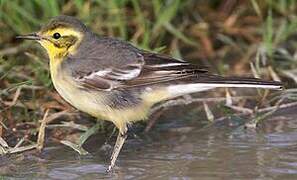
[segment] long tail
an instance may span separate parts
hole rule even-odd
[[[190,81],[188,81],[185,83],[178,84],[176,85],[172,85],[168,87],[168,90],[172,96],[180,96],[186,94],[204,91],[215,88],[223,87],[230,88],[255,88],[270,89],[281,90],[283,87],[282,83],[277,81],[267,81],[255,78],[235,77],[225,77],[214,75],[204,74],[206,75],[201,75]]]

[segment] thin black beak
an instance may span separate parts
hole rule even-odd
[[[16,39],[20,39],[33,40],[41,40],[42,38],[36,33],[30,33],[32,34],[22,35],[16,36]]]

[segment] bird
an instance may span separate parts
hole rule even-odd
[[[198,92],[210,90],[216,88],[251,88],[274,89],[278,90],[282,89],[282,83],[277,81],[267,81],[256,78],[248,77],[225,77],[211,73],[197,65],[162,54],[147,51],[140,49],[128,42],[115,38],[98,35],[94,33],[82,22],[73,16],[61,15],[52,18],[47,24],[43,25],[39,31],[25,35],[16,36],[17,38],[37,41],[46,51],[49,57],[49,67],[52,81],[54,86],[57,91],[66,101],[77,109],[90,115],[100,120],[104,120],[112,122],[118,128],[118,135],[113,150],[107,171],[111,172],[114,167],[119,154],[127,137],[128,126],[138,121],[147,119],[150,109],[156,104],[181,96]]]

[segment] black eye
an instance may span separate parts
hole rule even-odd
[[[60,33],[54,33],[53,36],[54,39],[59,39],[61,37]]]

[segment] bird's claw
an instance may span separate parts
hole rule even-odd
[[[113,166],[111,165],[110,164],[106,170],[107,173],[111,173],[113,170]]]

